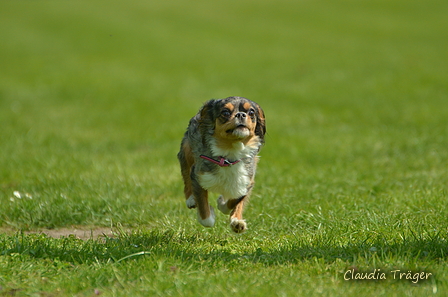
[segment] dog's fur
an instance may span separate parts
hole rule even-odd
[[[218,209],[226,214],[230,214],[230,224],[233,231],[237,233],[243,232],[248,228],[242,216],[244,204],[248,201],[253,185],[258,159],[257,155],[264,142],[264,137],[266,130],[264,113],[258,104],[243,97],[230,97],[223,99],[209,100],[190,121],[182,142],[178,157],[184,182],[184,192],[188,208],[197,208],[199,222],[206,227],[213,227],[215,220],[214,209],[208,204],[208,191],[221,193],[217,201]],[[222,166],[216,164],[220,161]]]

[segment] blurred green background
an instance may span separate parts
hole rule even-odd
[[[329,211],[343,211],[347,204],[375,210],[419,208],[425,202],[446,198],[448,146],[448,55],[448,3],[444,1],[225,1],[173,1],[4,1],[0,2],[0,174],[1,224],[20,228],[53,227],[75,224],[108,225],[117,222],[127,225],[146,225],[178,217],[194,221],[194,215],[184,208],[179,170],[175,155],[188,121],[207,99],[237,95],[259,102],[266,112],[268,133],[257,180],[252,216],[261,212],[290,216],[301,210],[315,211],[317,206]],[[16,199],[14,191],[30,195],[32,199]]]

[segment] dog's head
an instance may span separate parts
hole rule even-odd
[[[263,142],[266,129],[264,112],[258,104],[248,99],[241,97],[227,97],[229,98],[215,100],[215,99],[206,102],[200,112],[202,125],[212,126],[213,130],[213,136],[216,138],[227,141],[240,141],[244,142],[250,140],[253,136],[258,136],[261,142]]]

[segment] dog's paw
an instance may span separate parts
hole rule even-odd
[[[186,205],[189,209],[196,208],[196,202],[193,195],[191,195],[186,201]]]
[[[218,209],[223,213],[225,214],[229,214],[231,210],[227,206],[227,202],[222,195],[218,197],[217,202]]]
[[[215,222],[215,215],[213,207],[210,206],[210,216],[208,218],[204,219],[202,219],[198,211],[198,219],[199,223],[203,225],[205,227],[213,227]]]
[[[235,218],[231,218],[230,227],[231,225],[232,230],[236,233],[242,233],[246,231],[247,230],[247,226],[245,220],[239,220]]]

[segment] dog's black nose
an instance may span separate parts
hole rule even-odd
[[[239,113],[236,113],[235,117],[241,119],[247,118],[245,117],[247,116],[246,113],[242,112],[237,112]]]

